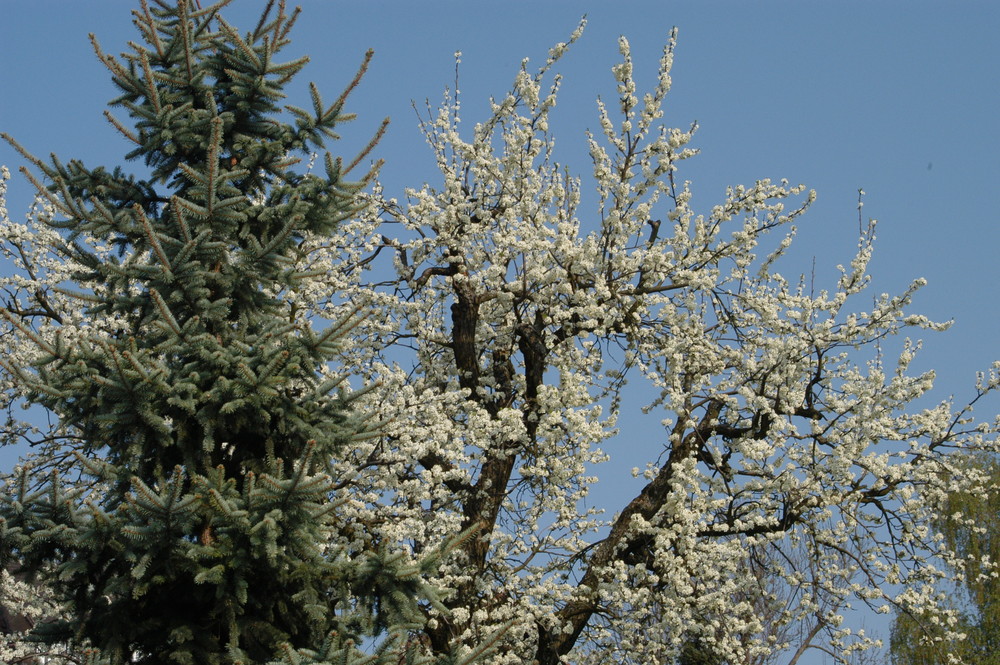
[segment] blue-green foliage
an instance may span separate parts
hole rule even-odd
[[[294,170],[298,157],[320,150],[344,120],[343,103],[365,68],[333,103],[327,106],[313,87],[311,109],[288,108],[292,123],[279,113],[282,90],[307,60],[276,61],[297,15],[269,5],[255,30],[242,35],[217,13],[226,2],[202,8],[187,0],[155,1],[134,13],[143,38],[118,59],[95,47],[121,93],[111,104],[125,111],[131,123],[108,117],[135,146],[125,159],[141,158],[149,168],[148,177],[71,162],[31,160],[44,177],[35,183],[56,207],[63,240],[54,250],[81,268],[64,291],[77,297],[90,323],[87,333],[44,338],[9,311],[3,316],[40,348],[36,368],[5,367],[74,436],[80,476],[40,478],[28,467],[2,505],[0,537],[3,555],[28,570],[52,572],[46,579],[69,603],[71,619],[47,624],[39,638],[93,644],[103,662],[200,664],[286,662],[419,662],[421,651],[406,635],[424,620],[419,602],[441,605],[423,577],[439,560],[440,552],[415,563],[373,545],[362,524],[346,524],[328,464],[357,431],[347,400],[319,372],[364,311],[360,310],[318,332],[279,295],[296,288],[293,254],[307,235],[327,234],[360,209],[358,194],[372,173],[347,182],[348,167],[326,154],[323,176]],[[380,648],[367,656],[355,647],[381,635]],[[117,250],[99,254],[94,243]]]

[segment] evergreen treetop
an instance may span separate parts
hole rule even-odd
[[[353,117],[344,111],[345,100],[361,79],[372,53],[342,94],[328,105],[312,85],[310,109],[279,105],[284,89],[308,59],[276,60],[299,13],[271,1],[253,30],[243,35],[218,15],[226,1],[202,8],[187,0],[142,2],[134,17],[142,38],[118,58],[93,45],[121,93],[111,104],[125,110],[131,122],[107,118],[134,146],[125,159],[142,158],[149,175],[35,157],[4,134],[44,176],[28,175],[57,212],[49,224],[62,232],[52,249],[72,270],[73,282],[56,288],[83,305],[83,316],[51,310],[52,334],[43,333],[17,312],[4,309],[0,314],[40,351],[34,369],[5,364],[31,401],[54,413],[75,447],[83,479],[72,483],[25,468],[0,513],[3,556],[45,578],[68,603],[69,619],[48,624],[40,639],[92,644],[109,663],[263,663],[283,652],[290,661],[363,658],[354,645],[388,632],[373,661],[419,655],[401,637],[423,619],[416,601],[440,604],[421,576],[437,562],[434,553],[414,565],[346,523],[329,462],[351,439],[368,434],[352,415],[341,379],[330,367],[340,340],[366,312],[361,304],[320,330],[285,298],[303,276],[294,261],[304,238],[329,233],[363,207],[359,194],[374,170],[349,181],[349,173],[368,155],[382,131],[348,164],[324,152],[322,175],[295,169],[303,156],[322,150],[337,126]]]

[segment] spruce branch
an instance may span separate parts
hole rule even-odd
[[[348,84],[334,103],[321,113],[317,110],[317,123],[321,126],[331,125],[336,121],[342,122],[348,120],[353,119],[353,115],[343,116],[341,112],[348,97],[360,83],[367,71],[370,63],[374,55],[374,49],[369,49],[366,53],[352,81]],[[318,95],[313,99],[318,98]]]
[[[207,213],[211,216],[214,212],[217,196],[217,190],[221,157],[219,152],[222,146],[223,122],[220,117],[214,116],[211,120],[211,132],[209,141],[206,168],[206,174],[203,181],[206,187],[205,197]]]
[[[29,152],[18,142],[6,132],[0,132],[0,136],[16,150],[22,157],[30,162],[37,168],[48,176],[48,169],[46,164]],[[29,170],[21,168],[21,172],[30,178],[34,177]],[[35,185],[40,191],[43,190],[44,186]],[[38,181],[32,180],[33,184]]]
[[[348,174],[359,163],[373,150],[383,137],[389,125],[390,119],[384,118],[375,134],[365,147],[359,153],[343,171],[344,175]],[[362,182],[368,182],[376,174],[383,164],[382,160],[377,160],[362,180]]]
[[[113,127],[118,130],[119,133],[133,143],[140,146],[143,144],[142,139],[134,132],[121,123],[110,111],[106,110],[104,112],[104,116],[111,125]]]
[[[157,28],[156,22],[149,8],[147,0],[140,0],[140,10],[133,10],[134,21],[146,42],[153,45],[159,59],[164,59],[166,55],[163,44],[159,36],[159,32]]]
[[[113,80],[117,86],[123,90],[128,94],[142,95],[142,86],[134,76],[122,66],[120,62],[113,56],[107,54],[102,50],[98,41],[95,35],[92,32],[89,36],[92,47],[98,58],[112,74]]]
[[[189,5],[187,0],[179,0],[178,5],[179,14],[175,29],[179,32],[180,36],[185,69],[187,77],[187,83],[192,86],[195,82],[194,67],[193,39],[191,33],[191,18],[189,14]]]
[[[310,346],[318,352],[328,355],[336,349],[337,342],[341,336],[359,324],[371,315],[371,311],[361,303],[357,303],[350,310],[328,326],[326,330],[313,341]]]
[[[240,36],[239,32],[223,19],[217,16],[217,21],[220,27],[220,32],[224,33],[228,39],[229,43],[234,44],[247,60],[249,60],[255,71],[258,76],[265,73],[265,68],[263,63],[254,49],[251,44],[246,41]],[[226,69],[227,73],[234,70]]]
[[[188,245],[192,245],[192,238],[189,226],[184,218],[182,205],[180,197],[175,195],[170,198],[170,208],[171,216],[175,223],[181,235],[181,239]],[[178,260],[179,265],[184,262]]]
[[[146,51],[133,44],[133,48],[139,53],[139,58],[142,69],[145,75],[145,93],[152,105],[155,113],[160,114],[163,109],[162,103],[154,74]]]
[[[174,317],[169,307],[162,297],[157,289],[151,288],[149,291],[150,296],[160,313],[162,320],[177,337],[183,337],[183,331],[181,327]]]
[[[141,206],[137,202],[133,207],[134,216],[140,223],[144,231],[149,244],[164,270],[167,276],[172,276],[172,270],[171,263],[164,251],[160,243],[156,232],[152,227],[151,221]]]

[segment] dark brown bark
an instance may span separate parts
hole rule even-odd
[[[599,607],[596,591],[606,566],[624,553],[635,538],[631,525],[633,516],[639,515],[645,520],[651,520],[667,500],[673,478],[673,470],[679,462],[695,454],[710,434],[722,407],[712,403],[706,411],[698,427],[684,435],[679,444],[674,447],[659,472],[626,507],[616,519],[608,536],[597,544],[587,562],[586,570],[577,587],[578,591],[577,598],[570,602],[557,613],[557,626],[560,628],[568,623],[571,627],[569,633],[558,629],[554,632],[539,626],[539,641],[535,658],[539,665],[558,665],[560,657],[566,655],[572,649],[586,625]],[[682,435],[684,418],[679,418],[673,434]]]
[[[451,306],[452,328],[450,343],[454,356],[460,385],[471,392],[469,399],[482,405],[492,417],[496,417],[501,409],[517,402],[519,397],[528,442],[535,441],[538,425],[538,391],[543,382],[549,351],[544,342],[544,323],[539,313],[530,323],[523,323],[515,329],[515,342],[523,360],[525,383],[523,395],[516,396],[513,379],[515,370],[511,357],[511,350],[500,347],[492,349],[489,355],[491,362],[485,373],[479,361],[488,355],[477,343],[476,334],[479,321],[479,307],[483,299],[468,283],[459,282],[454,285],[455,301]],[[461,547],[471,579],[476,580],[485,572],[491,544],[490,536],[498,520],[518,456],[524,444],[518,441],[498,441],[484,451],[478,477],[473,486],[462,492],[463,529],[476,524],[482,525],[482,534],[471,539]],[[446,651],[455,633],[461,632],[462,628],[441,620],[437,628],[425,630],[432,647],[439,652]],[[459,588],[447,605],[473,610],[481,603],[488,604],[492,601],[477,599],[474,582]],[[483,376],[492,377],[492,391],[483,384]]]
[[[452,346],[460,385],[471,392],[470,398],[476,399],[480,376],[479,351],[476,345],[476,330],[479,318],[479,303],[473,287],[466,282],[455,283],[456,301],[451,305],[452,321]]]

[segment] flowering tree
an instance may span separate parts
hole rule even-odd
[[[424,625],[412,638],[432,654],[449,654],[456,644],[476,644],[512,624],[495,645],[493,663],[673,663],[695,652],[712,662],[757,663],[783,651],[794,661],[809,647],[822,648],[842,663],[879,643],[843,625],[843,610],[852,602],[942,620],[937,639],[955,639],[956,616],[940,603],[938,581],[966,570],[962,556],[942,547],[929,525],[951,490],[975,492],[982,477],[951,461],[956,450],[995,449],[996,425],[974,423],[970,405],[919,406],[932,388],[933,374],[909,372],[918,344],[905,341],[894,359],[885,358],[886,339],[903,331],[945,328],[908,310],[919,281],[897,297],[868,293],[874,222],[862,230],[856,254],[830,289],[817,291],[778,272],[812,196],[803,187],[764,180],[728,189],[721,201],[698,212],[692,187],[679,174],[695,130],[660,127],[673,57],[673,36],[660,61],[658,84],[645,95],[636,90],[628,41],[621,39],[615,105],[598,104],[598,132],[588,137],[596,202],[585,211],[584,183],[555,161],[550,117],[560,85],[552,70],[569,45],[557,45],[544,65],[533,72],[525,61],[508,94],[493,101],[489,116],[463,134],[456,92],[421,122],[440,172],[438,182],[393,199],[376,190],[369,208],[324,234],[305,232],[287,257],[297,288],[282,292],[296,321],[340,320],[361,302],[376,313],[357,324],[337,352],[337,364],[356,372],[358,419],[382,425],[331,460],[330,472],[351,497],[342,516],[374,542],[403,543],[418,558],[461,530],[478,526],[480,535],[460,543],[435,573],[434,586],[451,590],[440,606],[423,605]],[[72,309],[40,235],[51,231],[9,225],[7,247],[24,270],[5,286],[30,301],[23,312]],[[626,379],[649,387],[646,410],[662,415],[663,435],[649,450],[614,438]],[[587,504],[601,464],[611,455],[630,458],[641,489],[614,515]],[[31,356],[22,338],[7,335],[5,353],[16,362]],[[977,384],[976,400],[1000,383],[995,368]],[[48,464],[61,465],[65,440],[48,451]],[[13,423],[10,432],[27,434],[29,425]]]
[[[357,235],[370,243],[346,258],[317,249],[310,265],[338,272],[338,279],[315,283],[313,300],[334,305],[337,292],[375,299],[385,315],[366,323],[364,337],[349,351],[353,366],[370,367],[385,389],[371,393],[370,410],[392,423],[383,436],[356,449],[355,465],[368,465],[363,488],[374,500],[365,519],[420,552],[456,529],[485,522],[484,536],[468,542],[442,571],[440,584],[453,590],[448,618],[430,610],[426,639],[437,650],[455,639],[475,639],[500,621],[519,622],[497,662],[671,662],[689,642],[723,662],[752,662],[778,650],[795,660],[810,647],[822,648],[842,663],[879,642],[843,624],[843,611],[852,601],[920,617],[939,603],[935,582],[964,564],[936,540],[928,524],[950,490],[974,488],[980,479],[951,463],[952,451],[995,447],[995,425],[973,423],[969,406],[919,406],[932,388],[933,374],[908,371],[919,345],[905,340],[894,359],[886,359],[887,339],[908,329],[937,330],[946,327],[907,311],[921,280],[896,297],[868,293],[874,222],[862,229],[857,253],[828,290],[784,278],[777,270],[791,246],[795,223],[813,198],[803,187],[764,180],[730,188],[721,202],[697,213],[692,186],[679,176],[694,131],[658,125],[670,84],[673,38],[663,53],[656,88],[642,95],[636,88],[628,41],[620,40],[616,105],[598,104],[598,132],[588,138],[597,204],[583,212],[583,185],[554,160],[550,118],[560,83],[550,72],[568,46],[560,43],[536,72],[523,65],[508,94],[494,100],[490,115],[463,134],[457,98],[450,97],[421,123],[441,175],[438,183],[407,191],[405,201],[382,200],[382,217]],[[626,377],[649,385],[647,411],[662,413],[663,435],[648,457],[636,459],[633,473],[645,483],[619,513],[608,516],[585,502],[606,457],[632,455],[638,446],[613,439]],[[373,256],[367,252],[392,251],[395,277],[365,281],[359,272]],[[976,385],[976,399],[997,388],[996,368]],[[776,583],[788,602],[762,615],[762,603],[774,605]],[[395,238],[385,222],[400,224],[408,233]]]

